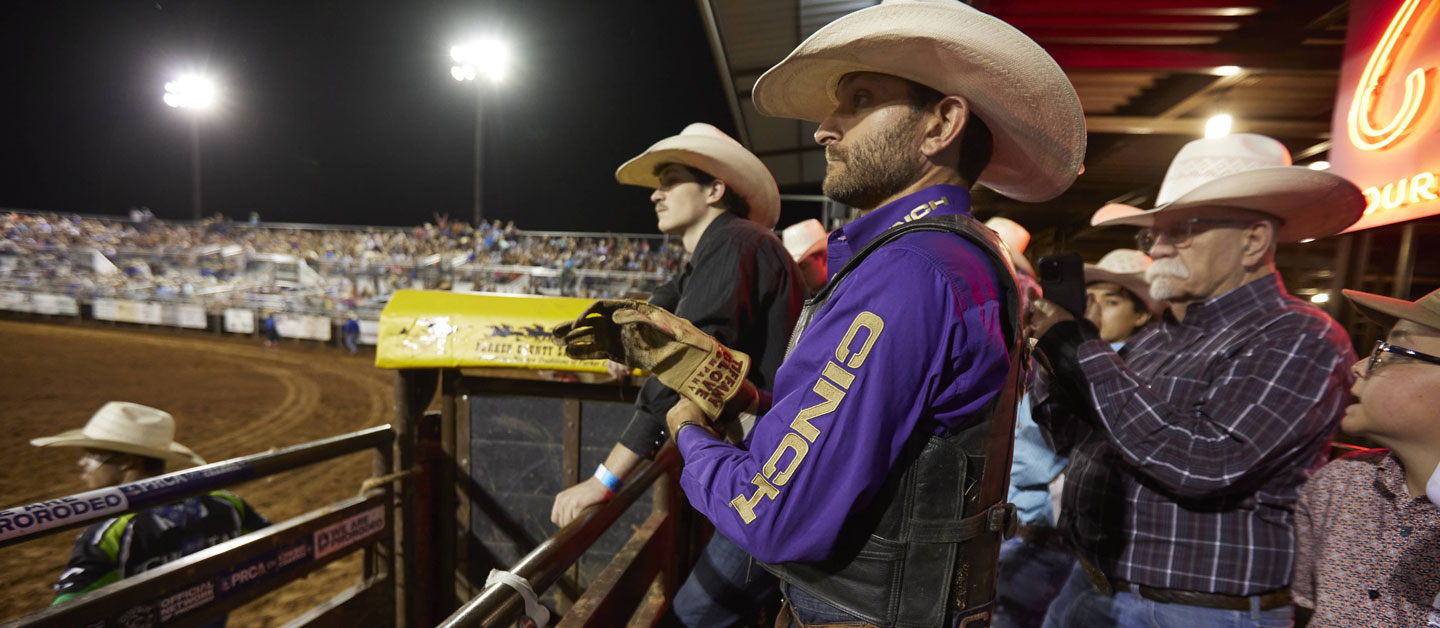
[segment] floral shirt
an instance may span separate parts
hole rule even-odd
[[[1302,488],[1295,516],[1298,547],[1293,589],[1296,604],[1315,610],[1310,626],[1316,628],[1331,626],[1440,626],[1440,611],[1436,607],[1440,584],[1440,510],[1424,495],[1410,497],[1401,463],[1385,450],[1372,450],[1335,460],[1316,473]]]

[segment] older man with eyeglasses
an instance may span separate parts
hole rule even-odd
[[[1359,219],[1364,197],[1354,185],[1335,175],[1290,165],[1289,154],[1281,143],[1263,136],[1242,134],[1190,142],[1175,158],[1160,188],[1156,210],[1110,205],[1097,212],[1091,224],[1141,226],[1137,243],[1156,260],[1146,273],[1151,295],[1172,305],[1165,318],[1136,335],[1118,354],[1093,329],[1044,299],[1031,304],[1028,326],[1055,379],[1049,391],[1038,391],[1034,419],[1049,430],[1059,453],[1070,457],[1060,522],[1081,559],[1046,616],[1045,626],[1232,626],[1288,625],[1293,615],[1290,592],[1295,542],[1293,508],[1307,473],[1324,461],[1328,441],[1347,406],[1354,352],[1344,331],[1322,311],[1287,293],[1273,263],[1277,244],[1333,235]]]

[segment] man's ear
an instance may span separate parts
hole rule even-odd
[[[959,140],[970,117],[969,103],[963,97],[952,95],[943,98],[928,109],[928,121],[921,145],[921,152],[931,159],[949,149],[958,149]]]
[[[1278,231],[1275,223],[1268,220],[1261,220],[1253,223],[1244,230],[1241,254],[1242,258],[1242,266],[1246,268],[1253,268],[1270,260],[1276,247]]]
[[[719,203],[724,196],[727,189],[725,182],[717,177],[711,181],[706,190],[706,200],[707,204],[712,205]]]

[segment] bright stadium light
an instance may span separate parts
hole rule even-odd
[[[1239,66],[1231,65],[1217,66],[1213,71],[1213,74],[1217,76],[1233,76],[1240,73],[1241,69]]]
[[[213,81],[205,77],[196,75],[184,75],[172,81],[166,82],[164,86],[163,102],[171,107],[195,109],[206,109],[214,105],[218,95],[218,89]]]
[[[484,77],[492,84],[498,84],[505,79],[510,68],[511,56],[508,44],[496,37],[488,37],[449,47],[449,53],[454,64],[450,71],[451,77],[460,82],[473,82],[480,86],[479,78]],[[483,171],[482,160],[483,132],[483,112],[486,93],[483,88],[476,90],[475,157],[473,212],[473,220],[478,227],[483,217],[482,202]]]
[[[467,44],[452,46],[450,50],[451,59],[458,64],[452,67],[451,74],[458,81],[473,81],[479,76],[486,76],[493,84],[504,80],[509,64],[509,48],[501,39],[489,38]]]
[[[1320,161],[1316,161],[1309,164],[1308,163],[1308,167],[1313,170],[1320,170],[1318,171],[1328,170],[1331,166],[1330,162],[1322,160]]]
[[[1231,131],[1233,123],[1233,119],[1231,115],[1222,113],[1212,117],[1205,123],[1205,138],[1210,139],[1222,137],[1228,135]]]
[[[1323,304],[1328,303],[1330,299],[1330,295],[1326,292],[1322,292],[1314,295],[1310,298],[1310,301],[1315,304]]]

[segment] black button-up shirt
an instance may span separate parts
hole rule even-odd
[[[772,390],[775,373],[782,361],[790,334],[807,294],[798,268],[773,232],[754,222],[726,212],[716,217],[703,233],[681,274],[655,290],[649,302],[685,318],[726,346],[745,352],[753,358],[748,377],[760,390]],[[668,437],[665,416],[679,396],[652,377],[644,383],[637,399],[635,415],[619,442],[642,457],[651,458]]]

